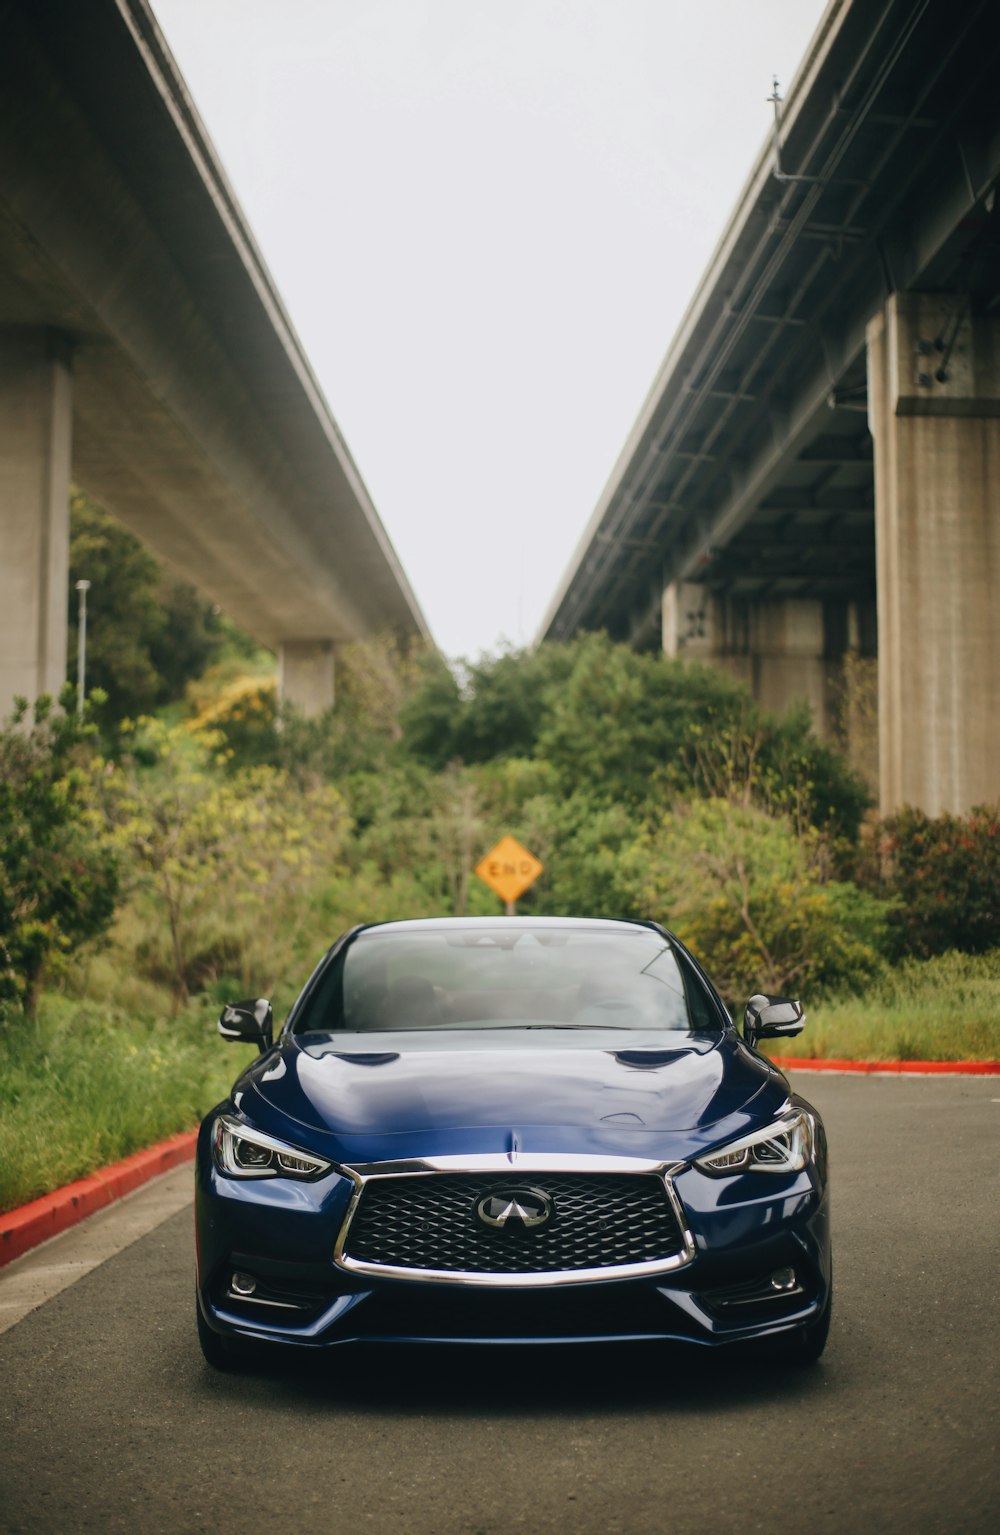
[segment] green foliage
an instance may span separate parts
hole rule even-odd
[[[469,763],[495,761],[510,757],[525,757],[537,754],[540,734],[576,662],[576,646],[553,644],[531,650],[505,650],[494,656],[484,655],[475,663],[466,663],[462,710],[455,729],[454,754]]]
[[[872,798],[865,782],[849,768],[842,754],[813,734],[807,705],[802,705],[777,716],[761,712],[746,695],[735,717],[717,722],[708,730],[697,726],[685,757],[690,769],[689,782],[699,794],[754,803],[770,811],[790,816],[798,826],[810,824],[849,846],[856,843],[862,819]]]
[[[827,878],[822,840],[813,828],[800,833],[787,818],[770,815],[755,807],[722,800],[700,800],[676,808],[653,833],[645,835],[628,855],[637,897],[650,915],[670,925],[700,958],[730,1004],[736,1004],[756,989],[776,994],[862,988],[881,972],[888,911],[884,903],[853,885]]]
[[[183,694],[186,682],[203,671],[221,643],[221,627],[215,610],[186,585],[167,577],[154,555],[116,521],[76,491],[71,499],[69,610],[69,674],[76,674],[78,578],[88,579],[87,692],[99,689],[105,696],[93,713],[105,731],[116,726],[122,719],[146,712]]]
[[[37,1020],[6,1033],[0,1059],[0,1210],[10,1209],[167,1136],[192,1127],[205,1112],[225,1095],[235,1075],[254,1053],[253,1047],[223,1047],[215,1027],[216,1008],[191,1009],[169,1021],[136,1020],[134,1014],[110,1008],[104,996],[85,1003],[46,993]]]
[[[809,1020],[804,1034],[794,1041],[794,1055],[863,1060],[1000,1060],[1000,948],[975,957],[952,951],[925,961],[910,958],[883,970],[867,989],[865,995],[830,997],[808,1008]],[[774,1054],[793,1053],[780,1041],[771,1041],[767,1046]]]
[[[215,748],[219,763],[232,771],[244,770],[253,766],[276,765],[282,753],[282,745],[277,727],[279,716],[276,684],[273,678],[261,678],[252,675],[237,678],[222,690],[209,706],[203,707],[192,724],[206,745]]]
[[[12,717],[0,734],[0,1008],[15,1001],[33,1013],[43,970],[51,957],[104,932],[112,919],[118,892],[118,863],[95,806],[93,727],[79,721],[74,713],[56,710],[45,695],[36,702],[30,725],[26,702],[19,699]],[[67,688],[62,702],[68,711],[73,706],[72,688]]]
[[[308,720],[289,707],[282,713],[278,763],[300,780],[315,775],[339,782],[349,775],[380,772],[407,757],[400,747],[403,732],[401,717],[427,663],[423,649],[413,650],[386,636],[338,648],[336,664],[336,700],[334,708],[318,719]]]
[[[506,831],[514,835],[545,864],[545,873],[518,903],[521,910],[542,915],[599,915],[624,918],[646,914],[640,909],[622,856],[640,834],[641,821],[625,806],[606,803],[582,790],[564,797],[548,791],[528,795],[519,803],[502,812],[496,804],[489,809],[484,851]],[[512,758],[504,768],[521,769],[527,765]]]
[[[268,991],[286,967],[316,886],[338,863],[350,825],[342,797],[332,785],[317,784],[294,793],[288,775],[270,766],[246,769],[226,779],[213,770],[209,748],[182,729],[147,720],[143,727],[145,752],[155,756],[155,768],[142,771],[129,765],[105,777],[105,794],[118,845],[129,856],[140,896],[150,913],[150,939],[139,947],[137,959],[152,978],[169,979],[178,1001],[225,975],[233,978],[241,990]]]
[[[401,712],[403,747],[408,754],[438,770],[450,761],[493,764],[512,758],[546,763],[552,771],[552,789],[561,799],[583,793],[594,805],[626,805],[635,815],[656,814],[679,793],[695,792],[743,799],[785,813],[853,843],[870,797],[866,786],[849,768],[841,755],[814,736],[806,708],[778,717],[761,711],[744,685],[717,669],[635,652],[600,635],[587,635],[572,643],[483,657],[454,671],[438,658],[427,659],[422,683],[406,701]]]
[[[486,849],[480,793],[473,773],[455,766],[435,775],[413,761],[405,761],[381,772],[356,775],[345,786],[358,825],[353,851],[356,867],[376,871],[387,884],[407,875],[420,895],[421,910],[463,915],[485,889],[470,879],[472,868]]]
[[[626,919],[648,915],[639,904],[622,855],[634,841],[637,831],[636,822],[624,806],[588,803],[586,796],[578,794],[556,804],[548,880],[539,889],[536,909],[543,914],[573,913]]]
[[[722,726],[737,719],[749,699],[742,687],[718,670],[635,652],[600,635],[590,635],[573,646],[573,667],[553,699],[538,738],[538,753],[552,763],[565,793],[583,787],[605,799],[642,807],[673,793],[691,781],[690,756],[697,743]]]
[[[881,823],[876,839],[881,862],[878,885],[897,899],[890,926],[894,952],[925,957],[952,949],[979,954],[1000,945],[1000,808],[983,806],[962,817],[945,814],[934,818],[908,807]]]
[[[419,684],[411,696],[402,703],[399,718],[405,752],[433,769],[440,769],[458,755],[457,736],[463,705],[458,681],[454,672],[439,655],[433,653],[426,656],[421,663]]]
[[[293,706],[278,707],[275,678],[256,669],[232,672],[218,688],[195,686],[188,693],[195,710],[194,729],[210,733],[219,743],[222,758],[230,770],[265,764],[280,767],[300,785],[320,779],[338,782],[348,775],[379,770],[406,754],[399,751],[402,729],[399,717],[422,672],[423,658],[412,656],[393,639],[384,637],[338,648],[336,662],[336,706],[316,718],[307,718]]]

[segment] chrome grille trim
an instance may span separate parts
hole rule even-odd
[[[494,1172],[511,1174],[576,1172],[589,1173],[667,1173],[679,1171],[684,1163],[673,1163],[623,1156],[612,1157],[587,1154],[528,1154],[518,1150],[508,1152],[465,1155],[453,1154],[427,1158],[342,1166],[341,1170],[350,1176],[364,1178],[430,1172]]]
[[[567,1154],[550,1156],[512,1152],[465,1156],[461,1155],[340,1167],[340,1171],[353,1180],[355,1187],[334,1247],[334,1264],[352,1275],[474,1287],[538,1288],[601,1281],[653,1277],[685,1267],[694,1260],[696,1248],[685,1213],[674,1187],[672,1175],[682,1169],[683,1163],[665,1163],[636,1158]],[[660,1176],[683,1242],[680,1252],[661,1259],[587,1269],[535,1271],[524,1273],[502,1273],[413,1268],[355,1259],[345,1253],[351,1224],[366,1185],[374,1180],[435,1172],[533,1174],[572,1172],[623,1174],[655,1174]]]

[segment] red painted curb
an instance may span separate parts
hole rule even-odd
[[[134,1190],[151,1179],[193,1158],[198,1130],[191,1130],[171,1137],[16,1209],[0,1215],[0,1267]]]
[[[1000,1075],[1000,1061],[962,1062],[940,1061],[863,1061],[820,1058],[801,1058],[769,1057],[780,1070],[788,1069],[845,1072],[872,1074],[881,1073],[934,1075],[941,1074],[987,1076]]]

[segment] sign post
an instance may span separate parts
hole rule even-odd
[[[514,916],[516,911],[515,903],[519,896],[527,890],[544,870],[542,863],[510,835],[505,835],[477,866],[474,873],[505,902],[505,915]]]

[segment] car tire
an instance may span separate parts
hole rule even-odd
[[[196,1319],[198,1339],[202,1353],[207,1363],[213,1368],[220,1371],[231,1371],[239,1369],[245,1358],[244,1352],[238,1340],[226,1337],[218,1333],[208,1325],[202,1313],[201,1307],[196,1296]]]

